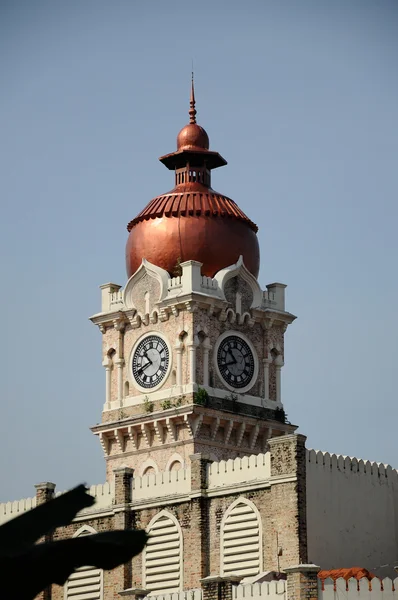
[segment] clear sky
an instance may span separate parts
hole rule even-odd
[[[233,198],[259,227],[261,255],[260,284],[279,281],[287,284],[287,309],[299,317],[287,331],[282,396],[288,416],[308,437],[309,447],[398,465],[397,398],[398,328],[397,324],[398,126],[398,3],[394,0],[227,0],[194,2],[114,0],[2,0],[0,4],[0,182],[1,320],[0,371],[1,393],[1,501],[34,495],[34,484],[49,479],[61,490],[83,481],[92,484],[104,481],[104,462],[99,442],[88,429],[100,420],[104,397],[104,372],[101,362],[101,333],[87,318],[100,310],[100,284],[111,281],[125,285],[124,247],[127,237],[126,224],[155,196],[172,188],[173,176],[156,158],[174,150],[176,133],[187,121],[191,60],[195,67],[198,122],[208,130],[212,149],[219,151],[230,163],[213,174],[213,188]]]

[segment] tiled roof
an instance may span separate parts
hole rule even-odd
[[[351,568],[344,568],[328,570],[320,570],[318,574],[318,579],[324,580],[330,578],[334,580],[341,578],[345,579],[346,581],[351,578],[359,580],[363,578],[372,579],[376,576],[366,569],[358,567],[353,567]]]
[[[193,215],[198,216],[203,215],[217,217],[229,217],[246,222],[253,231],[257,232],[258,228],[245,214],[232,199],[211,190],[205,192],[199,191],[187,191],[179,193],[172,192],[155,198],[128,224],[127,228],[129,232],[138,223],[142,221],[156,218],[167,217],[184,217]]]

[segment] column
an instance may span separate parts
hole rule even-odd
[[[317,600],[319,596],[319,587],[318,574],[320,567],[313,564],[301,564],[286,568],[283,570],[287,575],[287,589],[286,600]]]
[[[232,600],[234,596],[233,591],[234,586],[237,586],[242,578],[242,576],[234,576],[232,575],[227,577],[211,576],[205,578],[201,580],[203,595],[203,600]]]
[[[123,403],[123,368],[125,363],[123,358],[119,358],[114,361],[114,363],[118,369],[117,375],[118,393],[118,398],[119,406],[122,407]]]
[[[105,385],[106,389],[105,400],[106,408],[109,409],[111,408],[111,377],[112,361],[110,357],[106,356],[102,364],[105,369]]]
[[[205,338],[202,345],[203,351],[203,385],[205,386],[209,386],[209,352],[211,348],[211,346],[208,338]]]
[[[264,376],[264,404],[267,404],[269,400],[269,366],[273,359],[269,358],[265,358],[264,360],[263,358]]]
[[[282,404],[281,397],[281,369],[284,365],[284,362],[282,357],[280,354],[276,357],[275,361],[276,377],[276,402],[277,406]]]
[[[180,341],[175,347],[176,353],[176,385],[178,386],[182,386],[182,355],[183,345]]]
[[[273,525],[273,532],[269,535],[274,539],[269,543],[277,545],[283,550],[281,556],[271,553],[267,567],[269,570],[282,571],[291,566],[296,565],[307,564],[308,560],[307,543],[307,503],[306,480],[306,459],[305,436],[298,434],[289,434],[271,438],[269,441],[271,472],[270,482],[271,486],[269,497],[269,518]]]
[[[132,479],[134,474],[134,470],[126,466],[121,466],[113,470],[114,475],[115,489],[114,504],[118,507],[115,511],[114,524],[114,529],[124,530],[132,528],[133,522],[133,514],[129,506],[132,499]],[[131,589],[132,579],[132,560],[126,563],[117,567],[113,572],[112,577],[114,586],[119,593],[125,590]],[[141,560],[143,556],[139,555]]]
[[[50,482],[44,482],[35,485],[36,491],[36,507],[51,500],[54,498],[55,489],[56,485]],[[36,595],[36,600],[51,600],[52,596],[52,587],[51,585]],[[52,541],[53,537],[53,533],[49,533],[38,541],[41,543],[48,543]]]
[[[196,383],[196,354],[197,342],[195,339],[194,341],[188,344],[189,354],[189,383],[194,384]]]

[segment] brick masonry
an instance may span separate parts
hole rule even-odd
[[[115,503],[110,516],[89,516],[85,519],[57,530],[53,539],[64,539],[72,536],[83,526],[90,526],[97,532],[117,529],[134,528],[146,529],[153,518],[164,509],[177,519],[182,531],[184,562],[183,567],[183,586],[184,590],[203,587],[204,600],[217,594],[217,600],[221,597],[231,600],[231,586],[236,584],[236,578],[220,578],[220,546],[222,518],[229,506],[239,498],[246,498],[254,503],[260,514],[262,523],[263,571],[288,569],[291,565],[306,562],[305,510],[305,490],[302,485],[305,475],[304,435],[287,435],[270,442],[271,462],[271,481],[269,486],[263,489],[254,489],[240,494],[232,491],[216,497],[208,495],[206,469],[209,459],[197,453],[189,457],[191,468],[191,495],[189,501],[170,503],[170,498],[160,499],[157,505],[146,508],[135,509],[131,501],[131,480],[134,475],[133,469],[122,467],[115,470]],[[119,592],[130,589],[143,590],[143,555],[135,557],[129,564],[120,567],[111,572],[104,571],[104,600],[112,600],[120,597]],[[302,576],[296,572],[288,575],[289,589],[289,600],[312,600],[315,584],[308,571]],[[53,586],[51,594],[42,596],[43,600],[64,600],[63,587]],[[41,488],[37,493],[49,499],[52,492]],[[303,590],[305,585],[308,592],[305,597]],[[278,548],[282,548],[282,553],[278,557]]]

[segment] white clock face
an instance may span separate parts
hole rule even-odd
[[[132,357],[132,372],[135,380],[141,388],[151,389],[159,385],[165,377],[168,371],[170,359],[169,350],[167,344],[160,336],[154,335],[149,335],[142,340],[137,346]]]
[[[253,378],[255,370],[255,362],[252,350],[246,341],[237,335],[229,335],[223,339],[219,345],[217,353],[217,363],[219,371],[222,377],[228,385],[239,390],[248,386]]]

